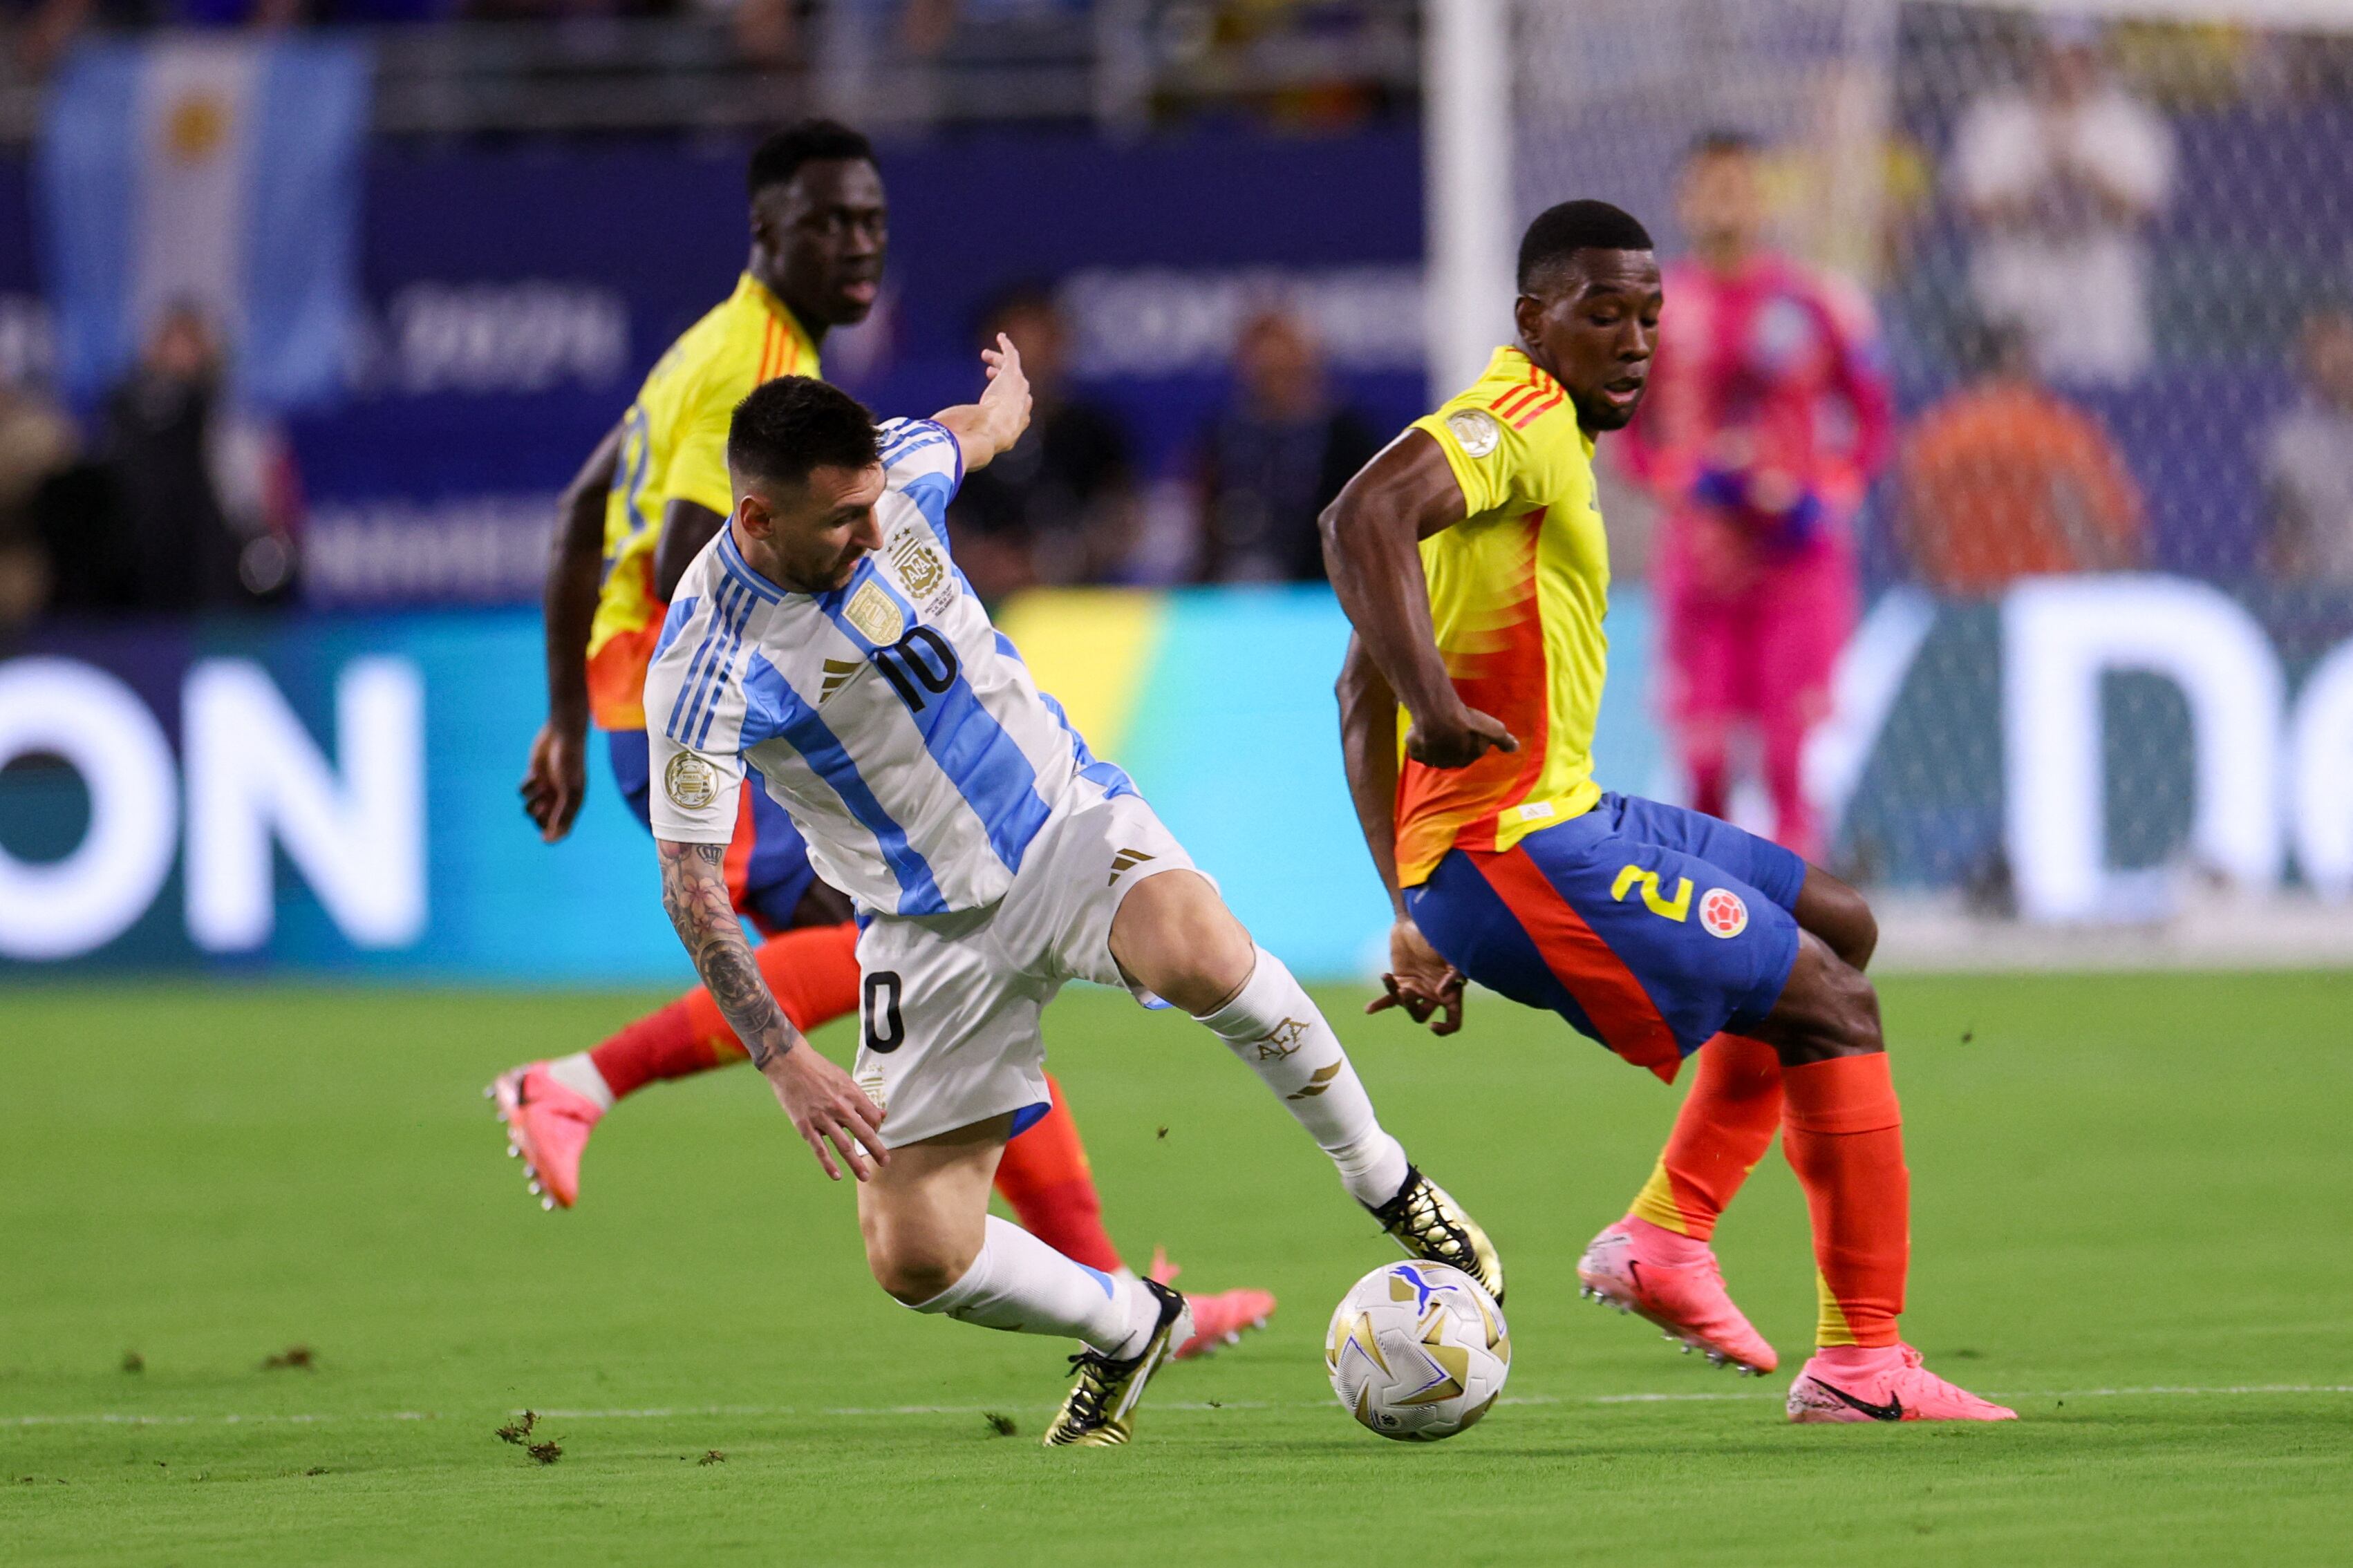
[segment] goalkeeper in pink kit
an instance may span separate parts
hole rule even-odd
[[[1622,448],[1635,476],[1659,497],[1664,510],[1656,573],[1667,659],[1669,716],[1696,810],[1726,816],[1736,743],[1750,733],[1775,812],[1774,838],[1816,860],[1825,848],[1800,776],[1805,737],[1828,714],[1834,662],[1856,622],[1858,587],[1853,521],[1870,480],[1890,448],[1892,405],[1869,304],[1858,288],[1815,273],[1767,247],[1760,147],[1741,133],[1711,132],[1695,142],[1683,168],[1679,209],[1692,253],[1665,269],[1666,311],[1647,400]]]

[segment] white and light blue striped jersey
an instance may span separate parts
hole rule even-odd
[[[892,420],[881,426],[886,489],[875,510],[882,538],[845,587],[817,596],[783,590],[749,567],[727,527],[693,562],[679,584],[646,681],[655,837],[674,842],[727,843],[734,833],[745,761],[806,837],[816,870],[870,911],[919,916],[982,908],[1002,898],[1047,816],[1081,779],[1114,795],[1132,787],[1119,769],[1094,760],[1055,701],[1039,690],[1010,642],[997,631],[950,556],[944,511],[962,479],[961,449],[949,431],[929,420]]]

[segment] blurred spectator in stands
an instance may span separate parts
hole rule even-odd
[[[2336,305],[2315,311],[2304,324],[2299,364],[2304,395],[2298,405],[2278,417],[2263,436],[2261,462],[2270,511],[2264,563],[2273,575],[2288,582],[2316,582],[2353,586],[2353,310]]]
[[[1201,451],[1202,533],[1197,576],[1204,582],[1319,582],[1324,578],[1317,516],[1382,444],[1369,421],[1332,396],[1318,345],[1303,324],[1282,310],[1266,310],[1247,321],[1238,336],[1235,354],[1236,396],[1208,426]]]
[[[2051,378],[2121,382],[2141,374],[2152,356],[2144,229],[2168,202],[2174,166],[2174,141],[2166,121],[2105,76],[2096,24],[2055,19],[2045,24],[2043,47],[2028,90],[2003,89],[1981,98],[1967,110],[1955,134],[1948,170],[1953,185],[1977,228],[1969,277],[1977,310],[1988,321],[2015,322],[2028,329],[2038,368]]]
[[[1657,563],[1674,739],[1697,810],[1728,815],[1735,742],[1755,734],[1779,841],[1809,857],[1821,853],[1800,766],[1807,734],[1828,714],[1833,666],[1855,622],[1858,590],[1853,518],[1891,440],[1891,402],[1868,299],[1848,281],[1811,271],[1771,247],[1760,146],[1743,133],[1715,131],[1694,142],[1680,173],[1676,207],[1692,253],[1668,264],[1659,342],[1645,404],[1617,451],[1663,510]]]
[[[1999,326],[1978,329],[1969,352],[1976,372],[1967,383],[1925,411],[1911,427],[1901,458],[1897,533],[1922,584],[1952,595],[1990,595],[2022,576],[2123,569],[2137,564],[2142,555],[2143,508],[2138,489],[2116,446],[2095,417],[2041,384],[2021,329]]]
[[[45,485],[74,461],[77,438],[70,418],[45,397],[18,387],[0,387],[0,633],[24,623],[40,611],[51,597],[57,574],[41,531],[37,500]]]
[[[133,608],[168,611],[248,604],[284,594],[292,576],[292,523],[300,502],[283,443],[274,433],[235,416],[223,394],[221,352],[204,315],[190,306],[175,306],[163,312],[132,374],[106,401],[102,449],[119,501]]]
[[[1018,445],[966,480],[948,513],[958,563],[982,598],[992,600],[1026,586],[1118,581],[1138,536],[1141,511],[1127,433],[1115,412],[1072,394],[1068,384],[1068,331],[1050,291],[1026,284],[1000,295],[982,321],[981,342],[989,344],[999,331],[1010,338],[1021,355],[1034,397],[1031,424]]]
[[[774,67],[788,63],[797,57],[802,40],[801,5],[798,0],[713,0],[697,8],[725,16],[736,45],[746,58],[760,65]]]
[[[897,42],[910,54],[923,58],[938,55],[949,46],[961,24],[1029,26],[1085,28],[1093,0],[897,0]],[[849,0],[853,4],[876,5],[877,0]]]

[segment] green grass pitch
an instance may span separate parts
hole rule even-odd
[[[1779,1417],[1786,1376],[1756,1384],[1676,1355],[1639,1322],[1576,1300],[1574,1256],[1638,1185],[1676,1097],[1547,1020],[1479,996],[1466,1034],[1441,1043],[1393,1018],[1342,1021],[1390,1126],[1490,1226],[1509,1258],[1515,1366],[1504,1406],[1454,1442],[1392,1446],[1356,1429],[1331,1400],[1318,1353],[1326,1313],[1353,1279],[1391,1254],[1278,1107],[1202,1032],[1103,992],[1069,994],[1049,1016],[1050,1044],[1092,1151],[1114,1235],[1138,1261],[1163,1242],[1198,1287],[1261,1282],[1283,1300],[1272,1330],[1155,1384],[1130,1449],[1047,1453],[1034,1445],[1061,1387],[1063,1346],[918,1317],[888,1302],[862,1273],[848,1191],[827,1186],[756,1079],[742,1069],[644,1094],[607,1122],[590,1150],[580,1211],[548,1215],[528,1201],[478,1090],[497,1068],[596,1038],[649,998],[116,985],[0,994],[0,1560],[11,1564],[363,1563],[2342,1563],[2353,1557],[2353,1157],[2347,1141],[2353,977],[1900,978],[1884,987],[1916,1192],[1909,1334],[1942,1370],[2021,1409],[2013,1426],[1789,1428]],[[1733,1287],[1794,1370],[1811,1321],[1801,1201],[1775,1153],[1718,1237]],[[493,1433],[526,1406],[563,1454],[545,1467]],[[263,1366],[302,1345],[309,1366]]]

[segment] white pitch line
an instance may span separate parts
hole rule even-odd
[[[811,1407],[757,1405],[552,1409],[535,1411],[540,1420],[659,1420],[701,1418],[879,1417],[944,1415],[980,1415],[1007,1408],[1031,1408],[1021,1401],[989,1405],[909,1405],[854,1407]],[[30,1427],[92,1426],[158,1426],[321,1425],[341,1422],[421,1422],[448,1418],[440,1412],[396,1411],[348,1414],[139,1415],[122,1412],[0,1416],[0,1426]],[[1989,1391],[1995,1397],[2016,1400],[2185,1396],[2353,1394],[2353,1384],[2271,1384],[2131,1386],[2018,1392]],[[1555,1395],[1506,1396],[1498,1403],[1508,1405],[1617,1405],[1758,1401],[1779,1396],[1770,1388],[1750,1392],[1649,1392],[1571,1398]],[[1321,1409],[1328,1402],[1158,1401],[1155,1409],[1211,1410]]]

